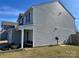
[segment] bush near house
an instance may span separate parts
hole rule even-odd
[[[9,44],[9,47],[12,49],[16,49],[20,48],[20,47],[19,43],[18,45],[14,43],[10,43],[12,44]]]
[[[9,45],[6,43],[2,44],[0,44],[0,50],[5,51],[5,50],[9,50]]]

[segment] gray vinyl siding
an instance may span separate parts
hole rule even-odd
[[[12,42],[12,30],[9,30],[8,33],[8,41],[10,45]]]
[[[55,37],[59,37],[59,44],[64,44],[62,43],[67,42],[68,39],[71,34],[75,34],[76,32],[75,23],[74,25],[74,20],[70,14],[57,2],[53,2],[55,3],[50,3],[42,5],[37,6],[33,6],[33,47],[39,46],[50,45],[56,45],[56,42]]]
[[[9,44],[13,43],[17,44],[21,44],[21,31],[19,30],[20,31],[12,30],[9,32],[9,37],[8,35],[9,39]],[[32,30],[28,30],[24,30],[24,42],[27,42],[27,35],[27,31],[29,32],[28,38],[30,38],[28,40],[31,41],[33,41],[33,31]],[[12,31],[12,32],[11,33],[11,31]]]
[[[14,31],[16,30],[12,31],[12,43],[19,44],[21,43],[21,31]]]
[[[11,30],[9,32],[8,38],[9,44],[14,43],[16,44],[20,44],[21,42],[21,31]]]

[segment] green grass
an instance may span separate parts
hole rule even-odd
[[[64,58],[68,57],[72,57],[71,58],[75,57],[79,57],[79,46],[71,46],[67,45],[65,46],[57,46],[45,47],[31,48],[29,49],[27,48],[20,51],[15,52],[1,53],[0,52],[0,57],[3,58],[8,58],[6,57],[11,58],[19,58],[17,57],[21,58],[24,57],[24,58],[28,57],[33,58],[31,57],[38,58],[36,57],[40,58],[43,57],[41,58],[45,58],[46,57],[47,58],[48,57],[52,58],[50,57],[66,57]]]

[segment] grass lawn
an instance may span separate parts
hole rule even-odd
[[[73,57],[71,58],[75,57],[79,57],[79,46],[71,46],[73,45],[69,46],[71,45],[68,45],[64,46],[57,46],[45,47],[31,48],[26,48],[20,51],[14,52],[0,53],[0,58],[8,58],[6,57],[11,58],[23,58],[21,57],[25,58],[28,57],[32,58],[32,57],[36,58],[39,57],[37,58],[43,57],[41,58],[46,57],[51,57],[49,58],[54,57]]]

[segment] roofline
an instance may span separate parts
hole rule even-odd
[[[1,23],[1,27],[4,23],[12,24],[10,23],[17,25],[17,22],[12,22],[6,21],[2,21]]]
[[[31,6],[33,7],[43,5],[49,3],[55,2],[59,0],[50,0],[52,1],[42,3],[36,4]]]
[[[54,1],[45,2],[47,3],[42,3],[35,5],[31,6],[33,7],[46,4],[48,3],[57,2],[69,13],[75,21],[75,18],[70,12],[60,1],[61,0],[52,0]]]
[[[24,15],[32,9],[32,6],[28,8],[27,11],[24,12]]]
[[[59,0],[52,0],[52,1],[41,3],[33,5],[26,10],[23,14],[27,13],[30,9],[36,6],[44,5],[45,4],[55,2]]]
[[[17,22],[6,21],[2,21],[2,24],[4,22],[15,23]]]
[[[75,21],[75,18],[70,12],[60,1],[61,0],[53,0],[45,3],[40,3],[36,5],[32,5],[31,7],[27,9],[28,10],[23,13],[25,14],[26,13],[32,8],[36,6],[44,5],[45,4],[54,2],[58,2],[69,14],[69,16],[70,14]]]
[[[65,10],[71,15],[74,20],[75,20],[75,18],[67,8],[59,1],[58,1]]]

